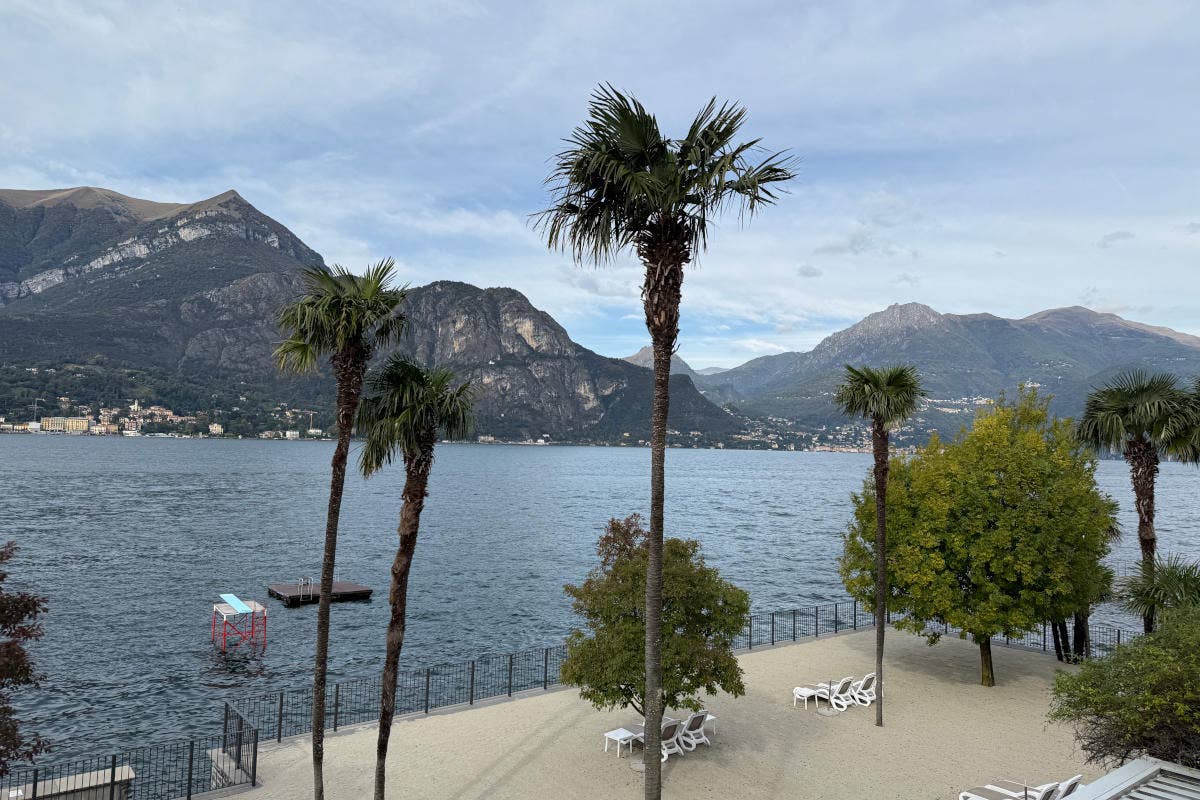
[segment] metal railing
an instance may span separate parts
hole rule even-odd
[[[46,766],[16,768],[0,780],[0,797],[37,798],[72,790],[95,789],[88,797],[133,800],[174,800],[239,785],[256,785],[259,742],[306,734],[311,731],[312,689],[306,688],[247,697],[225,703],[221,734],[128,750],[119,754]],[[403,672],[397,677],[396,716],[430,711],[560,686],[560,667],[568,652],[565,643]],[[874,614],[854,600],[796,609],[752,614],[732,643],[735,650],[744,651],[875,626]],[[377,676],[335,683],[327,693],[326,723],[329,730],[379,720],[381,679]],[[1091,626],[1088,657],[1101,656],[1138,634],[1107,626]],[[993,636],[994,644],[1048,652],[1054,649],[1047,625],[1018,637]],[[961,631],[945,625],[931,626],[946,635],[959,635]]]

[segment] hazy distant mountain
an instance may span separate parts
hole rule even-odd
[[[710,399],[733,404],[746,414],[779,416],[812,426],[844,422],[832,404],[832,393],[845,364],[915,364],[933,400],[917,424],[952,432],[968,420],[973,398],[992,398],[1023,383],[1038,383],[1042,391],[1054,395],[1053,409],[1061,415],[1078,415],[1089,388],[1122,370],[1137,368],[1171,371],[1188,378],[1200,374],[1200,338],[1077,307],[1047,310],[1022,319],[1005,319],[988,314],[944,315],[922,304],[894,305],[826,338],[808,353],[791,352],[759,358],[715,376],[701,376],[697,383]]]
[[[712,367],[702,368],[696,371],[699,375],[708,376],[716,375],[728,371],[729,368],[719,367]]]
[[[481,387],[476,411],[479,432],[510,438],[549,436],[555,439],[612,441],[648,439],[652,373],[623,360],[603,357],[572,341],[565,330],[548,314],[535,308],[520,292],[506,288],[483,289],[464,283],[441,281],[411,290],[404,308],[411,320],[402,349],[423,363],[449,366]],[[685,374],[673,377],[669,426],[682,432],[701,431],[705,436],[720,437],[741,429],[735,419],[703,397]]]
[[[632,355],[624,357],[624,361],[649,369],[653,369],[653,349],[648,344]],[[671,360],[671,375],[684,374],[694,379],[700,374],[693,370],[679,355],[673,354]]]

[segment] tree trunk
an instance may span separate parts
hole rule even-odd
[[[981,685],[987,687],[994,687],[995,683],[991,644],[990,637],[974,635],[974,638],[979,647],[981,659]]]
[[[1073,651],[1076,661],[1085,660],[1089,654],[1090,647],[1088,623],[1089,615],[1087,610],[1074,612]]]
[[[1063,654],[1063,661],[1073,663],[1073,656],[1071,650],[1071,644],[1069,632],[1065,619],[1059,619],[1053,623],[1055,627],[1056,635],[1060,641]]]
[[[875,418],[872,425],[872,435],[876,504],[875,566],[876,664],[875,668],[876,710],[876,726],[883,726],[883,709],[884,695],[883,664],[888,591],[886,556],[886,497],[889,468],[889,435],[881,419]]]
[[[1154,527],[1155,513],[1155,482],[1159,467],[1158,453],[1153,444],[1143,438],[1129,440],[1125,447],[1124,456],[1130,467],[1132,484],[1138,518],[1138,538],[1141,551],[1143,567],[1148,573],[1153,571],[1156,551],[1156,536]],[[1153,631],[1155,620],[1155,609],[1150,607],[1143,619],[1144,630],[1147,634]]]
[[[406,628],[406,605],[409,576],[418,536],[420,517],[425,501],[436,436],[436,430],[421,442],[420,452],[412,458],[405,457],[406,476],[398,529],[399,544],[391,570],[391,585],[389,595],[391,614],[387,630],[385,662],[382,677],[374,796],[375,800],[383,800],[385,793],[387,751],[394,714],[399,662]]]
[[[1058,661],[1062,662],[1066,662],[1067,647],[1060,634],[1060,620],[1052,620],[1049,624],[1052,636],[1055,654]]]
[[[312,740],[315,800],[324,800],[323,774],[323,754],[330,617],[330,603],[334,573],[338,530],[348,455],[355,416],[360,399],[367,358],[360,353],[343,351],[334,355],[332,362],[337,383],[337,421],[338,437],[331,463],[331,479],[319,596],[313,690],[312,727]]]
[[[643,764],[645,773],[644,800],[661,800],[661,765],[660,742],[663,711],[661,646],[662,584],[665,481],[665,454],[669,407],[670,363],[677,337],[684,263],[689,259],[686,247],[668,232],[638,248],[646,269],[642,294],[647,328],[652,338],[654,374],[651,425],[651,467],[650,524],[647,539],[648,558],[646,580],[645,639],[645,715]]]

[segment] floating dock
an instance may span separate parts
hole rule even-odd
[[[319,584],[303,581],[297,582],[269,584],[267,590],[269,595],[281,601],[285,607],[295,607],[306,604],[316,604],[319,600]],[[350,582],[333,581],[330,602],[345,602],[370,600],[373,590],[369,587]]]

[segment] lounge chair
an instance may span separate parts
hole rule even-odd
[[[1053,784],[1045,784],[1035,787],[1028,787],[1021,783],[1012,781],[1001,780],[992,782],[989,786],[1001,789],[1017,798],[1024,799],[1027,790],[1031,797],[1036,797],[1035,792],[1040,791]],[[1082,780],[1083,775],[1076,775],[1063,782],[1059,786],[1057,794],[1053,795],[1053,800],[1061,800],[1073,794],[1079,786]]]
[[[711,746],[712,743],[706,735],[705,729],[708,713],[705,709],[692,714],[682,726],[679,736],[681,746],[689,752],[695,750],[698,745],[702,743]]]
[[[876,674],[873,672],[868,674],[862,679],[853,683],[850,688],[851,694],[853,695],[855,702],[862,706],[868,706],[876,700]]]
[[[684,752],[680,737],[684,725],[680,721],[670,720],[663,723],[660,736],[661,761],[666,762],[670,754],[677,754],[682,755]],[[635,726],[637,732],[634,739],[644,744],[644,724]]]
[[[1026,789],[1018,784],[1015,785],[1021,790],[1021,794],[1005,791],[994,785],[972,788],[959,794],[960,800],[1054,800],[1059,787],[1059,783],[1052,783],[1039,787],[1030,787]]]
[[[839,711],[844,711],[857,702],[850,689],[854,682],[852,676],[847,676],[834,685],[820,683],[815,686],[816,693],[818,698],[827,700],[831,707]]]

